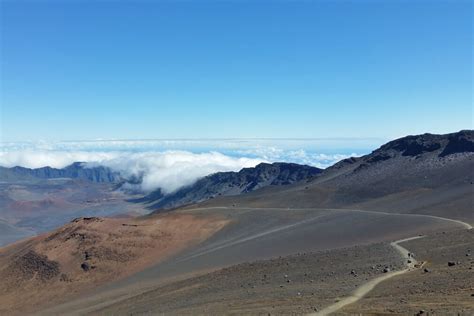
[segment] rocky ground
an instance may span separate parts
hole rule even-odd
[[[100,310],[96,314],[116,314],[126,309],[128,314],[154,314],[158,313],[175,314],[256,314],[302,314],[316,311],[353,291],[359,285],[376,276],[384,274],[384,269],[396,270],[402,268],[403,263],[398,253],[386,243],[367,245],[314,253],[305,253],[237,265],[204,275],[162,286]]]
[[[427,261],[423,269],[401,275],[380,284],[362,300],[343,309],[340,314],[352,314],[356,313],[371,314],[396,314],[411,315],[420,313],[434,315],[474,315],[474,229],[442,232],[402,244],[413,252],[419,260]]]

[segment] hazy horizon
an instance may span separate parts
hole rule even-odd
[[[212,173],[226,171],[237,171],[246,167],[253,167],[262,162],[287,162],[303,164],[324,168],[350,156],[358,156],[368,153],[376,146],[381,144],[381,140],[368,139],[320,140],[233,139],[221,140],[197,139],[193,140],[107,140],[56,142],[13,142],[0,144],[0,166],[9,167],[19,166],[32,168],[47,167],[62,168],[78,161],[88,163],[88,166],[100,165],[109,167],[125,176],[134,176],[145,175],[140,189],[150,191],[159,187],[166,191],[172,191],[197,179]]]

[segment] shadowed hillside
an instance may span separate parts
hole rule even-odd
[[[474,222],[474,131],[468,130],[445,135],[426,134],[415,136],[409,136],[392,141],[369,154],[358,158],[346,159],[325,170],[307,183],[277,188],[266,188],[237,197],[224,197],[204,202],[201,206],[221,206],[237,204],[241,206],[322,207],[355,208],[401,212],[409,212],[438,215],[464,219]]]

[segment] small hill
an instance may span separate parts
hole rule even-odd
[[[38,304],[46,305],[50,302],[59,302],[78,292],[90,290],[98,285],[125,277],[163,260],[186,248],[199,243],[224,227],[229,221],[218,217],[198,217],[184,214],[164,214],[166,215],[135,219],[99,218],[95,217],[79,218],[52,232],[22,241],[0,249],[0,301],[0,314],[23,314],[35,309]],[[28,299],[26,302],[24,294],[28,292]]]

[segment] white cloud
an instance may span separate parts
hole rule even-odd
[[[167,151],[161,152],[133,153],[116,157],[112,159],[102,161],[100,164],[121,172],[125,177],[143,175],[141,187],[144,191],[150,191],[157,188],[161,188],[164,193],[170,193],[178,189],[183,186],[191,184],[200,178],[216,172],[229,171],[237,171],[247,167],[253,167],[265,160],[260,159],[250,158],[243,157],[239,158],[227,156],[217,152],[201,153],[198,154],[185,151]]]
[[[201,177],[217,172],[226,171],[238,171],[245,167],[252,167],[261,162],[291,162],[325,168],[345,158],[358,155],[354,153],[320,153],[313,143],[267,141],[257,140],[216,140],[148,140],[128,141],[124,140],[108,141],[99,141],[85,141],[49,143],[45,142],[27,143],[6,143],[0,144],[0,165],[8,167],[19,166],[34,168],[49,166],[57,168],[62,168],[76,161],[87,162],[87,166],[102,165],[107,166],[127,177],[134,176],[142,176],[141,190],[150,191],[160,187],[166,194],[183,186],[191,184]]]
[[[39,150],[27,149],[29,150],[9,151],[0,152],[0,165],[6,167],[20,166],[30,168],[38,168],[48,166],[55,168],[62,168],[74,162],[80,161],[83,162],[96,161],[98,162],[108,160],[113,158],[118,154],[113,152],[96,152],[74,151],[59,151]]]
[[[103,165],[121,173],[126,178],[133,176],[143,176],[141,189],[148,192],[160,187],[164,193],[171,193],[183,186],[191,184],[200,178],[213,173],[223,171],[238,171],[243,168],[252,167],[266,160],[256,158],[232,157],[215,152],[203,153],[193,153],[185,151],[145,152],[141,153],[125,152],[102,152],[44,151],[40,150],[34,151],[29,150],[25,151],[0,152],[0,165],[7,167],[20,166],[31,168],[50,166],[56,168],[62,168],[74,162],[87,162],[86,166]]]

